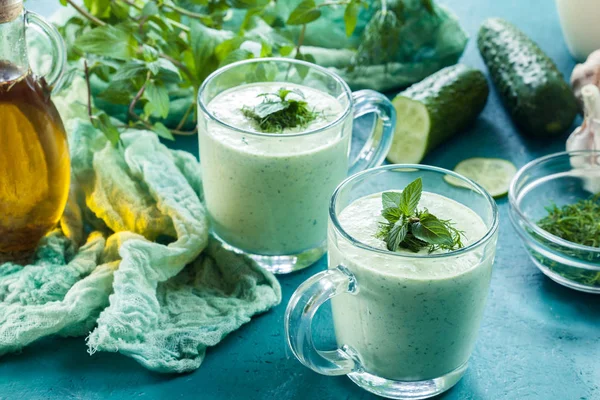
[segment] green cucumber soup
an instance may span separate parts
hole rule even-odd
[[[417,254],[404,250],[399,250],[405,257],[359,248],[345,239],[333,244],[330,238],[329,251],[329,268],[343,265],[355,275],[358,289],[357,294],[343,294],[332,298],[332,310],[336,337],[339,345],[347,345],[356,350],[366,371],[383,378],[402,381],[421,381],[441,377],[466,364],[474,347],[490,283],[494,251],[484,253],[482,246],[458,252],[456,256],[438,257],[410,257],[415,256],[427,256],[429,250],[423,249]],[[381,192],[358,199],[346,207],[338,217],[340,225],[353,239],[367,246],[387,251],[383,241],[374,237],[383,219],[381,215]],[[456,228],[465,232],[465,248],[484,237],[488,230],[482,219],[468,207],[438,194],[423,192],[419,205],[443,220],[453,220]]]
[[[328,202],[334,189],[347,175],[352,118],[344,118],[332,125],[347,110],[336,98],[318,89],[290,83],[269,82],[242,85],[220,93],[208,103],[207,108],[217,121],[209,119],[199,128],[200,156],[206,205],[216,234],[227,243],[246,252],[264,255],[280,255],[295,254],[323,245],[326,238]],[[262,93],[275,93],[281,88],[300,90],[310,109],[318,113],[318,117],[303,128],[286,128],[280,133],[265,134],[258,131],[254,122],[242,114],[242,107],[254,107],[263,101]]]

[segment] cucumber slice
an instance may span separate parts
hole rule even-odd
[[[396,125],[393,143],[388,153],[387,158],[393,163],[419,163],[424,157],[426,153],[428,140],[430,131],[430,119],[426,108],[422,103],[406,97],[398,96],[391,101],[397,111]]]
[[[498,158],[471,158],[461,161],[454,169],[455,172],[469,178],[479,184],[491,194],[495,198],[501,197],[507,194],[511,182],[517,171],[516,166],[511,162],[507,160]],[[454,177],[447,175],[444,179],[449,183],[456,186],[464,186],[463,182]]]

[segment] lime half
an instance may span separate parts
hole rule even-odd
[[[516,166],[511,162],[507,160],[498,158],[470,158],[459,163],[454,169],[455,172],[469,178],[479,184],[491,194],[495,198],[503,196],[507,194],[511,182],[517,171]],[[447,175],[444,179],[449,183],[456,186],[465,186],[458,178]]]
[[[427,109],[422,103],[400,95],[392,100],[396,113],[396,124],[393,142],[387,156],[388,160],[393,163],[402,163],[415,164],[420,162],[424,157],[426,153],[430,132],[430,118]]]

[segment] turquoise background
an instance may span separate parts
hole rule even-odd
[[[358,388],[347,377],[324,377],[305,368],[295,359],[285,345],[283,334],[283,314],[288,299],[297,286],[309,276],[325,268],[325,259],[317,264],[302,272],[280,278],[283,289],[283,303],[225,338],[221,344],[209,350],[204,364],[196,372],[178,376],[157,375],[144,369],[131,359],[117,354],[99,353],[89,357],[83,338],[42,340],[18,353],[0,358],[0,399],[235,399],[372,399],[376,397]],[[600,399],[600,296],[580,293],[561,287],[542,275],[528,258],[509,221],[507,199],[498,200],[501,212],[500,237],[490,293],[476,349],[465,378],[439,399],[544,399]],[[482,20],[491,16],[503,17],[513,22],[540,44],[568,78],[574,64],[563,41],[553,0],[444,0],[456,13],[472,38],[462,60],[465,64],[484,69],[473,39]],[[491,156],[509,158],[519,167],[536,157],[564,149],[564,139],[531,141],[518,135],[500,104],[493,88],[485,110],[474,127],[430,154],[424,163],[450,168],[466,157]],[[324,347],[333,346],[329,309],[324,309],[316,322],[316,340]],[[28,7],[47,15],[57,8],[58,1],[28,0]],[[178,139],[176,146],[197,154],[196,138]]]

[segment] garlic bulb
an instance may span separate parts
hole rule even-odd
[[[566,151],[591,150],[600,150],[600,91],[596,85],[592,84],[588,84],[581,89],[581,93],[584,105],[584,120],[581,126],[576,129],[570,136],[567,141],[566,146]],[[600,192],[600,160],[598,156],[589,157],[577,156],[571,157],[571,165],[575,169],[574,173],[581,176],[584,181],[584,188],[592,193],[596,193]]]
[[[596,50],[588,56],[587,60],[583,63],[576,65],[572,72],[570,82],[574,93],[581,105],[583,101],[581,92],[584,87],[589,84],[600,86],[600,50]]]
[[[589,84],[584,87],[581,91],[582,97],[584,104],[584,120],[582,125],[571,134],[567,141],[566,147],[567,151],[584,150],[596,150],[600,149],[600,90],[595,85]]]

